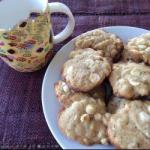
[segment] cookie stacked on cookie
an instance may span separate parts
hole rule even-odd
[[[112,71],[109,77],[109,81],[113,91],[113,95],[108,104],[107,108],[109,113],[113,114],[108,124],[108,128],[107,130],[109,139],[112,144],[119,148],[128,149],[150,149],[150,65],[150,33],[148,33],[132,39],[128,43],[122,54],[122,59],[120,62],[113,64]]]
[[[55,89],[56,95],[59,101],[63,105],[62,109],[59,114],[58,124],[61,130],[66,136],[83,144],[89,145],[94,144],[108,144],[107,127],[108,121],[110,117],[110,114],[106,112],[105,99],[105,94],[103,82],[107,76],[111,73],[111,61],[106,58],[101,56],[101,53],[90,48],[87,48],[83,50],[75,50],[70,53],[68,62],[67,60],[62,68],[62,80],[58,81],[55,85]]]
[[[55,83],[55,91],[57,98],[62,106],[58,116],[58,124],[61,130],[67,137],[71,139],[87,145],[96,144],[107,144],[111,143],[120,148],[150,148],[150,105],[148,98],[150,95],[150,76],[149,57],[145,56],[150,47],[150,39],[149,34],[143,35],[139,37],[145,40],[138,40],[138,37],[129,41],[125,50],[122,40],[114,34],[106,32],[100,29],[97,29],[83,34],[77,37],[75,43],[75,49],[69,54],[69,58],[63,65],[61,75],[63,79]],[[134,49],[141,57],[140,61],[131,56],[127,57],[130,52]],[[142,46],[137,45],[141,42],[145,44],[141,53]],[[112,95],[108,97],[109,90],[112,89]],[[137,138],[136,135],[140,135]]]

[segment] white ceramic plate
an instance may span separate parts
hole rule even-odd
[[[57,141],[63,149],[101,149],[107,148],[109,149],[114,147],[110,146],[98,145],[89,146],[85,146],[80,144],[65,137],[61,132],[58,126],[57,119],[57,115],[60,109],[60,106],[55,95],[54,88],[54,83],[60,79],[60,71],[62,66],[67,59],[69,52],[74,49],[74,43],[75,39],[73,39],[61,48],[60,50],[55,56],[51,62],[48,67],[43,81],[42,90],[42,104],[45,117],[47,124],[53,135]],[[128,40],[129,39],[137,36],[144,33],[149,32],[149,31],[144,29],[132,27],[124,26],[113,26],[111,27],[104,27],[103,29],[106,31],[114,33],[120,37],[124,42],[127,42]]]

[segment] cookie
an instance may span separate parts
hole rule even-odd
[[[129,41],[127,45],[127,59],[130,59],[136,62],[144,62],[146,64],[150,65],[150,33],[146,33],[148,34],[144,34],[138,37],[136,37],[130,40]]]
[[[114,60],[115,61],[117,61],[120,57],[124,47],[123,44],[123,43],[115,34],[106,32],[104,30],[100,29],[96,29],[96,30],[89,31],[78,36],[75,42],[75,47],[76,49],[93,48],[95,50],[100,50],[102,56],[108,57]]]
[[[136,126],[146,137],[150,139],[150,101],[143,102],[141,101],[135,101],[135,102],[130,104],[130,108],[131,116],[132,119],[136,125]]]
[[[124,109],[120,112],[118,112],[111,117],[108,123],[108,135],[111,142],[113,144],[118,148],[127,149],[150,149],[150,138],[149,138],[144,134],[143,134],[144,130],[142,129],[143,131],[139,130],[139,128],[137,124],[133,118],[136,117],[133,115],[132,117],[132,112],[133,112],[131,108],[132,106],[130,105],[135,105],[135,102],[136,103],[140,103],[140,101],[132,101],[128,104],[126,105],[129,107],[124,107]],[[146,120],[145,119],[145,115],[142,114],[142,119]],[[138,108],[136,109],[140,109],[140,106],[136,105]],[[150,128],[148,128],[148,133],[150,129]],[[135,113],[140,116],[140,114]],[[150,117],[150,113],[148,116]],[[147,116],[146,119],[147,121]],[[140,123],[139,121],[138,123]]]
[[[80,98],[76,99],[76,97],[72,97],[70,98],[74,99],[72,104],[66,108],[59,112],[58,123],[61,130],[64,135],[73,140],[75,140],[82,144],[90,145],[93,144],[99,143],[104,144],[108,144],[107,133],[106,131],[107,127],[107,123],[110,118],[110,114],[106,113],[105,109],[105,105],[103,101],[99,100],[95,100],[95,99],[89,96],[83,94]]]
[[[69,103],[67,101],[70,95],[74,94],[76,92],[74,90],[70,89],[70,88],[67,84],[67,83],[61,80],[60,80],[56,82],[54,86],[55,91],[57,98],[59,101],[61,103],[65,105],[67,103]]]
[[[123,109],[126,105],[127,104],[132,101],[125,99],[117,97],[113,97],[109,100],[108,104],[107,109],[109,113],[113,114],[118,112],[122,110],[122,107]]]
[[[137,64],[133,62],[129,62],[125,63],[118,63],[113,65],[113,67],[109,80],[113,89],[113,92],[115,96],[122,97],[128,99],[133,99],[144,96],[150,96],[150,67],[145,65],[141,63]]]
[[[55,89],[55,91],[57,98],[62,105],[63,103],[64,108],[65,107],[71,104],[72,103],[72,99],[76,99],[74,97],[76,96],[76,98],[78,97],[82,97],[79,95],[82,95],[82,93],[78,92],[75,91],[68,86],[67,83],[61,80],[57,81],[59,82],[56,82],[54,87]],[[88,92],[87,94],[96,99],[100,99],[104,101],[105,101],[105,90],[103,85],[101,85],[97,87]],[[74,98],[70,98],[71,97],[72,97]]]
[[[99,51],[95,51],[92,49],[88,49],[81,54],[74,57],[75,58],[70,59],[63,65],[62,74],[63,79],[65,80],[70,87],[76,91],[79,91],[86,92],[91,90],[102,83],[105,78],[110,74],[111,70],[111,65],[110,61],[105,58],[101,56]]]

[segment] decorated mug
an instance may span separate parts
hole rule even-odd
[[[61,42],[67,38],[71,35],[74,29],[75,23],[74,18],[69,8],[65,5],[61,3],[48,3],[48,0],[9,0],[2,0],[0,3],[0,18],[2,18],[0,21],[0,58],[5,62],[11,67],[20,72],[32,72],[41,69],[48,61],[52,55],[53,44]],[[54,37],[53,33],[50,15],[55,12],[65,13],[68,17],[68,23],[66,27],[62,32],[55,36]]]

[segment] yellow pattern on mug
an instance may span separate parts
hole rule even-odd
[[[21,23],[21,24],[16,25],[14,28],[9,31],[0,31],[0,57],[10,66],[16,70],[22,72],[32,72],[40,69],[45,65],[52,54],[53,41],[52,40],[52,33],[50,17],[50,13],[47,8],[47,10],[43,13],[39,13],[33,12],[31,13],[29,18]]]

